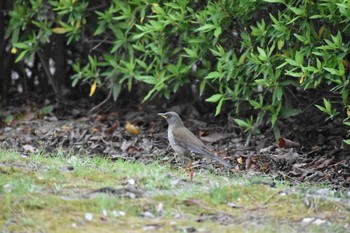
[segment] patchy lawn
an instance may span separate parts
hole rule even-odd
[[[154,163],[147,165],[136,162],[127,162],[121,159],[116,161],[106,158],[77,155],[68,155],[62,152],[52,155],[41,152],[25,155],[0,149],[0,232],[289,232],[350,232],[350,193],[346,190],[334,191],[328,186],[319,187],[306,185],[291,186],[287,183],[266,177],[253,177],[247,178],[231,174],[220,176],[212,174],[205,170],[197,170],[194,182],[190,182],[188,174],[171,166]]]

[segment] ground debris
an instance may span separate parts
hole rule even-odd
[[[264,130],[252,140],[249,145],[245,145],[244,136],[232,122],[223,120],[214,122],[209,119],[194,119],[194,117],[184,115],[185,123],[195,134],[205,142],[210,150],[233,165],[232,173],[271,174],[276,178],[288,180],[293,183],[308,182],[325,182],[331,184],[334,188],[350,187],[350,159],[346,146],[341,143],[346,136],[346,131],[339,125],[319,122],[303,126],[294,122],[280,125],[280,131],[285,133],[277,143],[271,131]],[[89,115],[82,110],[74,109],[64,117],[58,117],[51,113],[50,118],[46,117],[39,118],[29,114],[25,121],[8,126],[0,122],[0,146],[5,149],[15,149],[27,157],[37,152],[55,153],[59,150],[66,151],[68,155],[73,153],[104,156],[112,159],[112,161],[120,159],[132,161],[139,161],[146,164],[152,163],[156,160],[163,164],[171,163],[183,168],[184,160],[173,157],[174,153],[168,146],[166,126],[158,116],[154,106],[140,108],[121,110]],[[219,165],[211,161],[203,160],[198,163],[196,169],[204,168],[214,171],[219,174],[228,174]]]
[[[84,198],[92,198],[99,194],[103,193],[120,197],[125,197],[133,199],[138,198],[143,196],[144,192],[140,190],[133,187],[114,188],[112,187],[104,187],[92,191],[88,193],[83,195]]]

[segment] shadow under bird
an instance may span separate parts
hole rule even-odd
[[[231,165],[227,162],[221,158],[213,154],[205,147],[204,143],[193,134],[190,130],[186,128],[178,114],[175,112],[168,112],[164,113],[158,113],[158,115],[166,119],[168,124],[168,139],[171,146],[176,153],[189,159],[190,160],[185,169],[190,173],[191,180],[193,179],[194,173],[191,168],[192,163],[195,156],[200,157],[206,157],[215,160],[219,162],[226,167],[231,167]]]

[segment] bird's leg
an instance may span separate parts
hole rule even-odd
[[[186,167],[186,171],[189,172],[190,176],[191,182],[193,181],[194,173],[194,172],[191,167],[192,165],[193,160],[191,158],[190,160]]]

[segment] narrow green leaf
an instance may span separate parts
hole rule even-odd
[[[284,0],[263,0],[263,1],[271,3],[284,3]]]
[[[206,80],[202,80],[200,84],[200,91],[199,92],[200,96],[202,96],[205,90],[206,84]]]
[[[280,117],[282,119],[298,115],[300,114],[300,110],[295,108],[286,108],[284,109],[280,112],[279,118]]]
[[[349,145],[350,145],[350,139],[346,139],[348,140],[343,140],[343,142]]]
[[[216,108],[215,116],[219,115],[221,113],[222,107],[223,104],[225,99],[223,98],[221,98]]]
[[[241,127],[246,128],[250,128],[250,126],[246,121],[239,119],[234,119],[235,122]]]
[[[297,51],[295,54],[295,60],[301,67],[303,63],[303,56],[302,52]]]
[[[324,67],[323,69],[334,75],[336,75],[341,76],[338,70],[334,69],[335,68],[330,68]]]
[[[221,27],[217,27],[215,31],[214,30],[214,34],[215,38],[219,38],[219,36],[220,36],[222,32],[222,28]]]
[[[222,100],[223,94],[215,94],[213,95],[205,100],[205,101],[210,102],[218,102],[221,98]]]
[[[120,94],[122,86],[122,84],[118,82],[115,82],[113,85],[112,96],[113,94],[113,99],[115,102],[118,98]]]
[[[210,72],[204,79],[212,79],[221,78],[222,76],[222,74],[217,71],[212,71],[214,72]]]
[[[263,58],[267,58],[267,54],[266,54],[265,50],[261,49],[263,48],[257,47],[258,51],[261,57],[262,55]]]
[[[184,48],[185,52],[190,56],[188,57],[194,58],[198,58],[198,56],[197,51],[193,50],[194,49]]]
[[[196,29],[195,31],[201,31],[206,32],[216,29],[216,26],[213,24],[206,24]]]
[[[289,58],[285,59],[285,61],[289,64],[293,66],[295,66],[299,67],[299,63],[292,59],[287,59]]]
[[[15,61],[16,63],[22,60],[24,57],[28,52],[28,50],[23,50],[25,51],[22,51],[18,57],[17,57]]]

